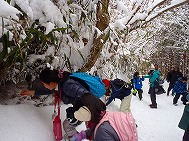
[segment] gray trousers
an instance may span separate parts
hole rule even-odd
[[[66,118],[63,122],[63,128],[68,138],[72,137],[73,135],[77,133],[76,126],[70,125],[70,123]]]

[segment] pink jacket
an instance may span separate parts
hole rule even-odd
[[[101,124],[106,121],[108,121],[110,124],[114,129],[119,137],[120,141],[138,141],[138,135],[137,133],[135,121],[131,113],[129,112],[125,114],[126,113],[120,112],[106,112],[106,113],[97,125],[95,129],[94,136],[95,138],[96,131]]]

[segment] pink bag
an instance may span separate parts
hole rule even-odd
[[[57,111],[55,110],[56,108],[56,104],[58,101],[58,115],[54,118],[53,123],[53,127],[54,137],[56,141],[58,141],[62,140],[62,128],[60,116],[60,102],[59,104],[60,100],[57,94],[57,91],[55,91],[54,96],[55,94],[54,106],[54,108],[55,106],[54,111]]]

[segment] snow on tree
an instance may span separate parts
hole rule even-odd
[[[156,0],[152,1],[144,0],[131,0],[127,1],[123,0],[55,0],[9,0],[9,4],[6,2],[1,0],[0,5],[5,6],[0,8],[0,15],[1,19],[0,23],[1,49],[0,64],[2,69],[1,72],[8,72],[6,73],[1,73],[2,77],[13,80],[16,83],[25,77],[25,74],[29,72],[33,74],[37,75],[40,69],[47,63],[49,63],[56,68],[64,68],[65,70],[76,71],[89,71],[92,73],[97,70],[102,74],[106,72],[105,76],[110,77],[112,72],[116,73],[120,73],[123,66],[120,66],[120,59],[124,60],[125,56],[128,60],[125,62],[124,66],[127,66],[130,58],[129,43],[127,39],[129,34],[140,28],[144,27],[151,21],[166,11],[187,3],[187,0]],[[132,67],[129,67],[124,69],[125,72]]]

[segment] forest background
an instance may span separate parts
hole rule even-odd
[[[189,2],[188,0],[39,0],[0,0],[0,82],[4,85],[7,81],[11,81],[17,84],[26,79],[26,76],[31,75],[33,81],[38,75],[40,70],[48,63],[54,68],[61,68],[72,72],[77,71],[87,72],[105,78],[113,79],[113,78],[125,75],[125,79],[130,79],[135,71],[139,71],[143,74],[147,73],[154,63],[159,64],[160,70],[163,75],[166,75],[169,70],[178,65],[185,76],[189,74]]]

